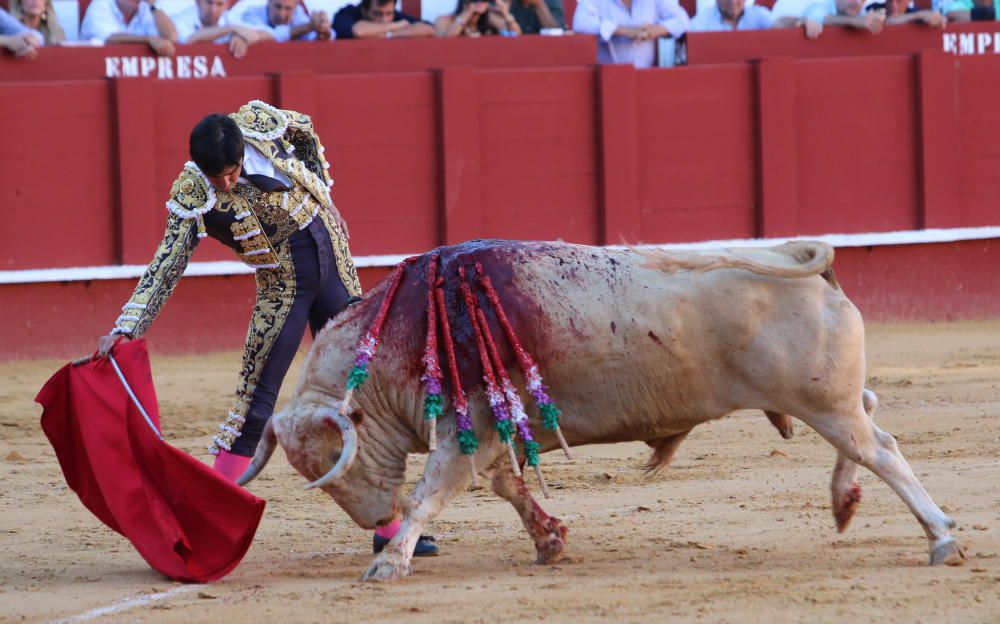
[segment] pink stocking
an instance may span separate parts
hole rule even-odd
[[[395,520],[388,524],[375,530],[375,535],[387,539],[392,539],[399,531],[401,524],[400,520]]]
[[[221,450],[216,457],[213,467],[216,471],[229,480],[234,482],[245,472],[251,461],[252,458],[233,454],[225,450]]]

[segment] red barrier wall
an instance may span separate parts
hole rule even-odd
[[[787,59],[658,70],[584,64],[521,68],[455,66],[399,72],[333,73],[302,70],[204,80],[113,79],[0,81],[0,163],[6,182],[0,186],[0,270],[146,263],[162,232],[166,191],[185,160],[186,136],[194,122],[208,112],[232,110],[254,97],[311,113],[324,141],[336,180],[333,197],[350,224],[355,255],[412,253],[476,237],[554,239],[594,244],[682,241],[1000,225],[996,106],[1000,88],[1000,58],[926,52],[863,57]],[[954,318],[999,315],[1000,288],[984,267],[996,266],[997,247],[991,241],[878,248],[868,256],[853,248],[842,252],[837,271],[867,287],[851,293],[871,318]],[[111,324],[132,283],[131,279],[39,285],[0,285],[7,321],[0,326],[0,358],[64,354],[67,345],[88,345]],[[249,277],[188,279],[155,330],[168,350],[239,345],[250,303]],[[208,296],[233,320],[204,337],[190,332],[179,319],[203,316]],[[232,260],[231,252],[207,240],[193,260]],[[892,272],[918,269],[911,291]],[[929,288],[949,301],[923,305]],[[885,266],[880,281],[865,272],[869,266]],[[379,51],[399,42],[362,42]]]
[[[951,25],[943,29],[914,24],[888,26],[879,36],[849,28],[825,26],[821,36],[814,40],[806,39],[801,28],[793,28],[749,31],[688,33],[687,38],[688,65],[697,65],[728,63],[775,57],[823,58],[913,53],[924,51],[941,51],[965,56],[972,55],[995,56],[1000,53],[1000,30],[995,22],[967,22]]]

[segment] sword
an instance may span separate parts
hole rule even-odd
[[[119,379],[132,401],[156,436],[162,441],[163,437],[159,430],[158,430],[130,387],[119,367],[113,355],[109,352],[108,357]]]

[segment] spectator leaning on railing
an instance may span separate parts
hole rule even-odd
[[[330,40],[333,35],[329,15],[322,10],[310,14],[298,0],[267,0],[266,4],[251,0],[244,0],[233,8],[233,13],[241,25],[257,30],[268,32],[276,41],[282,42],[292,40]]]
[[[95,39],[107,43],[146,43],[158,55],[162,56],[175,54],[176,32],[171,20],[149,0],[93,0],[88,7],[81,26],[81,39]]]
[[[815,19],[807,15],[807,11],[811,9],[817,0],[778,0],[771,8],[771,16],[775,21],[774,27],[802,27],[807,38],[815,39],[822,33],[823,27],[822,15]]]
[[[58,44],[63,42],[66,38],[53,8],[51,0],[12,0],[10,5],[11,15],[27,27],[43,35],[45,45]]]
[[[886,0],[886,2],[876,2],[866,5],[864,10],[868,12],[880,12],[886,16],[885,25],[892,25],[910,23],[918,23],[933,27],[944,27],[948,20],[940,13],[931,9],[917,10],[909,4],[910,0]]]
[[[756,5],[746,6],[746,0],[718,0],[714,6],[700,8],[691,21],[690,28],[691,32],[708,32],[742,30],[767,29],[772,27],[774,20],[769,9],[765,7]]]
[[[977,21],[991,21],[998,18],[995,6],[993,0],[945,0],[942,7],[943,12],[949,21],[954,22]]]
[[[435,35],[434,27],[429,24],[395,9],[395,0],[362,0],[359,5],[348,5],[339,10],[334,17],[333,29],[339,39],[361,38],[399,38],[430,37]]]
[[[34,58],[37,54],[38,48],[43,45],[43,38],[41,34],[26,27],[2,8],[0,8],[0,48],[7,50],[15,56],[21,58]]]
[[[803,20],[808,38],[817,38],[822,32],[822,28],[827,25],[844,26],[877,34],[881,33],[886,20],[885,14],[878,12],[862,12],[864,0],[823,0],[809,4],[803,8],[801,0],[778,0],[773,9],[773,14],[777,17],[787,15],[797,15]]]
[[[686,12],[676,0],[580,0],[574,13],[573,28],[574,32],[598,35],[598,59],[601,64],[618,63],[633,64],[636,68],[652,67],[656,58],[656,39],[663,37],[679,37],[687,31],[690,21]]]
[[[171,17],[176,29],[179,43],[187,44],[213,42],[226,43],[234,57],[241,58],[245,55],[249,46],[257,42],[274,40],[271,33],[234,23],[230,18],[226,0],[193,0],[189,6]]]
[[[544,28],[554,28],[563,29],[565,25],[565,20],[562,0],[511,0],[510,5],[510,12],[519,25],[522,34],[537,34]]]
[[[434,28],[439,37],[447,37],[493,35],[515,36],[521,34],[520,28],[517,22],[510,13],[506,0],[460,0],[453,14],[440,16],[435,22]]]

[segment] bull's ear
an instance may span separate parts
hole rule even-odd
[[[364,415],[363,411],[359,408],[355,406],[351,406],[349,411],[348,416],[355,425],[356,426],[360,425],[364,419]]]

